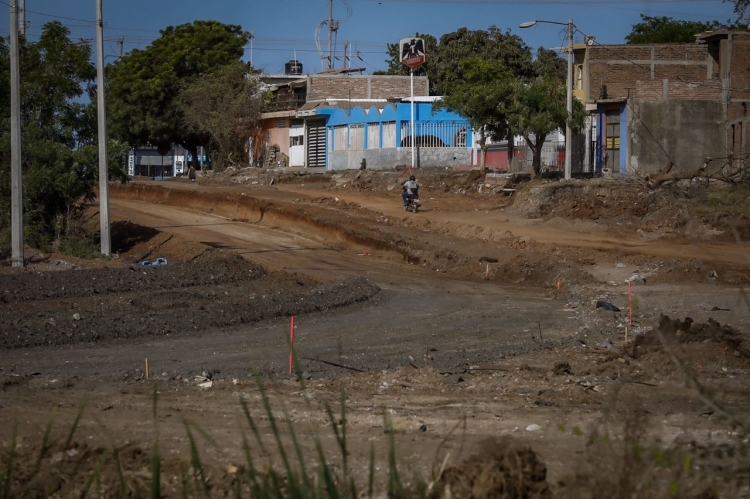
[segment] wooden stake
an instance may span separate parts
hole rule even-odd
[[[633,326],[632,325],[632,282],[628,280],[628,285],[629,305],[629,325]]]
[[[146,380],[149,380],[149,362],[147,356],[145,359],[145,374]]]
[[[558,277],[557,284],[557,289],[560,290],[561,286],[561,279],[562,278]]]
[[[293,374],[294,355],[295,323],[295,317],[291,315],[290,324],[290,341],[289,364],[289,375]]]

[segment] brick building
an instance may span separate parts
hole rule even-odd
[[[716,158],[715,168],[727,163],[722,159],[733,156],[738,163],[744,156],[747,131],[746,103],[750,100],[750,32],[722,29],[697,35],[695,44],[612,45],[582,44],[575,47],[574,93],[594,116],[596,133],[595,162],[597,171],[625,174],[642,174],[660,170],[671,160],[676,168],[687,172],[697,170],[707,157]]]

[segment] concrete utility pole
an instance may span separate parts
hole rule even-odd
[[[20,34],[25,36],[26,32],[26,17],[25,0],[20,0],[19,6],[20,8],[20,12],[19,23],[18,21],[19,26]]]
[[[122,36],[117,39],[117,43],[119,47],[119,51],[118,60],[123,58],[124,46],[124,36]]]
[[[573,103],[573,94],[572,90],[573,82],[573,39],[574,29],[573,20],[570,18],[567,24],[568,44],[567,79],[567,93],[566,97],[567,111],[567,115],[565,141],[565,155],[564,176],[565,180],[570,180],[572,176],[572,133],[570,125],[570,120],[572,119]]]
[[[111,251],[109,212],[108,175],[107,154],[106,118],[105,107],[104,64],[102,0],[96,0],[96,33],[97,55],[97,90],[98,124],[99,178],[100,224],[101,253],[108,256]]]
[[[11,127],[11,225],[12,247],[12,267],[24,267],[23,211],[21,153],[21,124],[20,101],[20,72],[19,49],[19,12],[17,0],[10,0],[10,45]]]

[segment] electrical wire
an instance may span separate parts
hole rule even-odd
[[[96,25],[96,21],[92,20],[76,18],[54,15],[46,13],[25,9],[25,12],[52,18],[66,20],[84,22],[89,24],[86,25]],[[5,6],[12,7],[4,1],[0,0],[0,4],[7,5]]]

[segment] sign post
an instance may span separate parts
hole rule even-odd
[[[414,69],[425,62],[425,49],[424,40],[420,38],[405,38],[400,40],[399,44],[401,57],[401,62],[410,68],[411,102],[411,121],[410,125],[411,131],[411,136],[410,140],[411,146],[411,168],[415,168],[415,133],[414,98]]]

